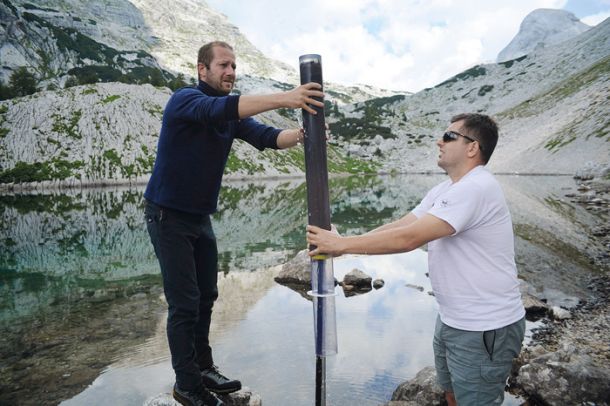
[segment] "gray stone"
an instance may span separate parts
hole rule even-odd
[[[553,318],[558,320],[562,320],[571,318],[572,317],[571,312],[558,306],[553,306],[551,309],[551,313]]]
[[[387,403],[386,406],[408,406],[412,405],[425,406],[437,406],[442,404],[446,404],[444,398],[444,392],[437,383],[436,378],[436,373],[434,367],[429,366],[419,371],[413,379],[400,384],[394,392],[391,399],[393,401],[399,401],[407,403]]]
[[[274,280],[279,283],[285,285],[302,285],[307,288],[311,288],[311,262],[310,258],[307,254],[308,250],[306,249],[301,251],[292,259],[283,265],[281,270]]]
[[[385,285],[385,281],[382,279],[375,279],[373,282],[373,288],[378,289],[379,289]]]
[[[527,314],[529,315],[536,314],[545,313],[549,310],[548,305],[536,297],[528,293],[522,293],[522,301]]]
[[[580,351],[573,345],[565,345],[562,349],[555,352],[548,353],[535,358],[520,368],[516,379],[517,383],[528,395],[537,397],[550,405],[570,405],[585,404],[585,402],[594,402],[600,405],[606,405],[610,395],[610,370],[596,366],[589,355]]]
[[[357,269],[354,269],[345,275],[342,283],[344,286],[347,285],[355,286],[357,289],[364,288],[371,288],[372,277],[367,274],[361,270]]]
[[[219,396],[226,406],[262,406],[262,400],[259,394],[253,393],[249,388],[245,387],[238,391],[228,395]],[[171,394],[167,393],[163,393],[145,401],[144,406],[180,406],[180,404],[174,400]]]

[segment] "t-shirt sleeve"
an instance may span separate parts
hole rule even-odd
[[[440,185],[439,185],[429,191],[422,200],[411,212],[413,214],[418,218],[420,218],[428,212],[433,206],[434,201],[435,197],[439,193],[438,188],[439,190]]]
[[[480,210],[482,198],[482,194],[478,186],[471,182],[459,182],[454,184],[444,192],[435,196],[431,208],[426,212],[449,223],[455,230],[457,234],[471,227],[474,223]]]

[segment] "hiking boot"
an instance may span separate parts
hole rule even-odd
[[[221,394],[226,394],[231,393],[237,391],[241,389],[241,382],[238,380],[228,378],[222,374],[220,372],[216,366],[212,365],[210,368],[204,369],[200,371],[203,385],[209,390],[216,393]]]
[[[223,406],[225,402],[223,402],[207,390],[206,388],[202,387],[192,391],[186,391],[178,388],[176,384],[174,386],[172,395],[175,400],[182,405],[189,406]]]

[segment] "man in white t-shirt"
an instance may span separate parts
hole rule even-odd
[[[307,226],[307,242],[318,248],[309,252],[311,256],[323,253],[332,255],[353,254],[384,254],[410,251],[427,243],[429,256],[429,274],[433,290],[439,305],[439,313],[434,338],[435,364],[439,383],[450,406],[502,405],[505,384],[511,369],[513,359],[519,354],[525,331],[525,311],[522,303],[514,258],[514,237],[511,218],[503,193],[496,179],[484,166],[489,160],[497,143],[498,131],[496,123],[489,116],[478,114],[461,114],[452,118],[450,126],[437,143],[439,150],[438,165],[447,172],[449,179],[430,190],[418,206],[405,216],[362,235],[345,237],[314,226]]]

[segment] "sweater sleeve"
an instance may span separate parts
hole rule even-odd
[[[194,88],[182,88],[175,92],[172,96],[166,108],[166,113],[170,113],[175,119],[201,123],[206,123],[211,124],[235,120],[239,119],[238,112],[239,95],[233,95],[217,97],[209,96]]]
[[[266,148],[279,149],[277,145],[277,137],[282,130],[262,124],[252,118],[247,118],[239,121],[238,130],[236,137],[247,142],[256,148],[262,150]]]

